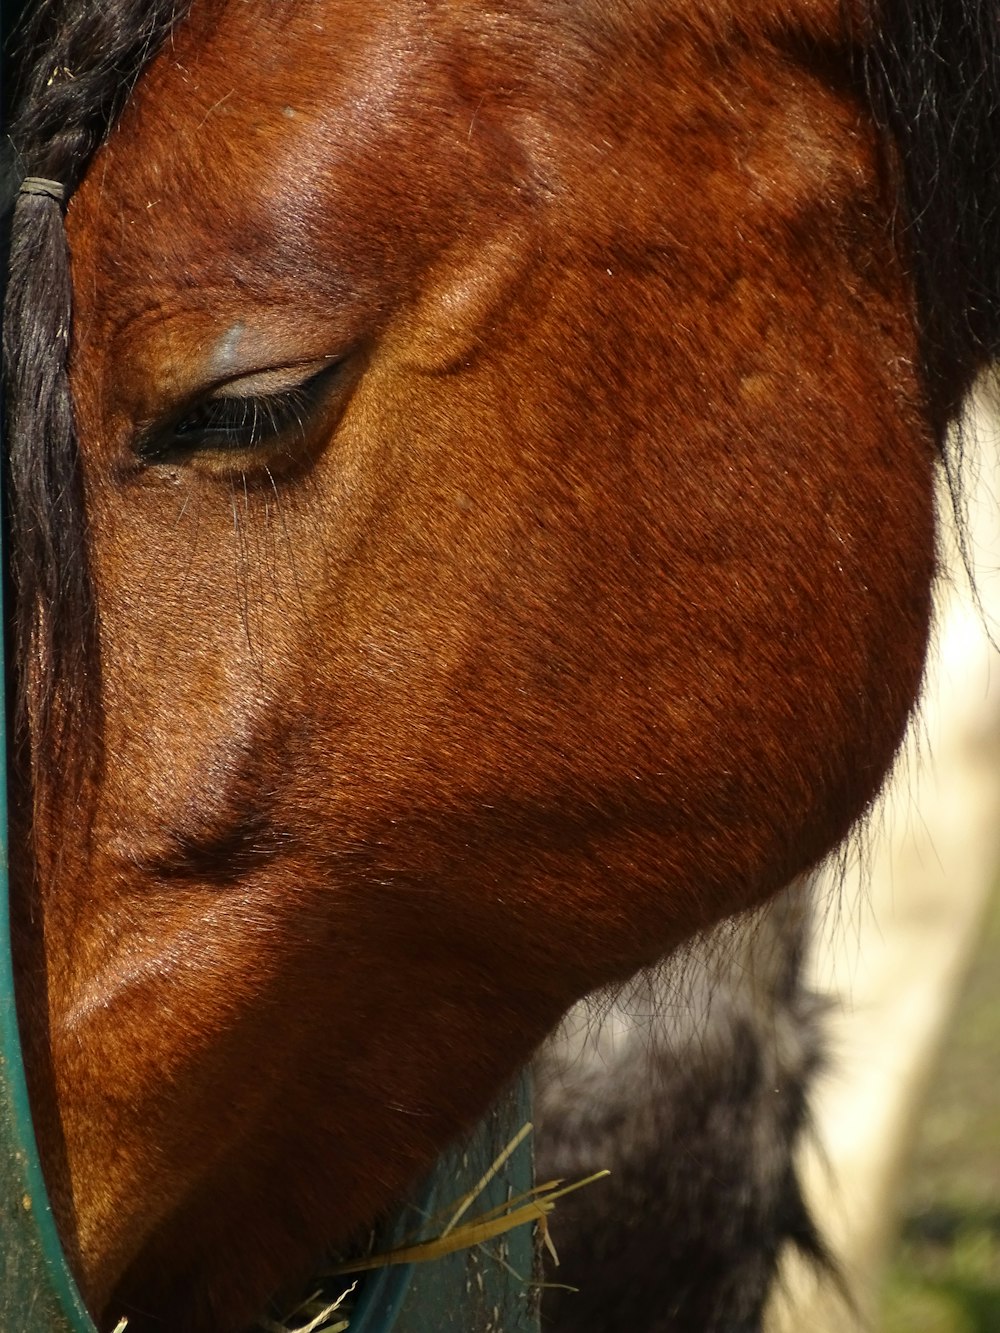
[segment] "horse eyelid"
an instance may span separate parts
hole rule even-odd
[[[344,363],[338,360],[325,366],[301,383],[271,394],[237,394],[216,392],[206,395],[166,422],[151,423],[140,428],[136,436],[135,451],[143,462],[154,464],[172,459],[180,454],[192,455],[212,452],[225,453],[257,448],[284,435],[292,428],[304,433],[310,415],[320,405],[325,391],[337,377]]]

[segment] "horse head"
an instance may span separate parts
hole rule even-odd
[[[888,223],[896,203],[878,132],[850,78],[838,4],[586,5],[196,0],[141,75],[65,210],[74,303],[69,366],[75,430],[30,514],[13,494],[23,732],[15,778],[16,937],[35,1116],[59,1225],[91,1307],[136,1328],[239,1329],[279,1282],[369,1225],[488,1104],[575,998],[654,962],[698,929],[760,901],[822,858],[865,810],[890,765],[920,683],[934,558],[932,483],[941,416],[928,409],[911,275]],[[75,572],[44,569],[47,522]]]

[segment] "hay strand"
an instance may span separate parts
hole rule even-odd
[[[527,1121],[496,1158],[486,1172],[468,1193],[460,1201],[448,1223],[440,1234],[440,1240],[446,1238],[454,1229],[468,1209],[483,1192],[520,1145],[534,1129],[531,1121]]]
[[[404,1246],[360,1260],[352,1260],[328,1270],[328,1276],[338,1276],[371,1271],[397,1264],[430,1262],[464,1249],[468,1249],[505,1234],[523,1225],[544,1221],[553,1210],[557,1200],[610,1174],[606,1169],[573,1183],[556,1188],[546,1186],[526,1193],[537,1195],[522,1202],[527,1196],[523,1194],[503,1205],[456,1227],[450,1232],[422,1242]]]
[[[429,1239],[408,1240],[391,1250],[339,1263],[316,1276],[319,1283],[400,1265],[431,1262],[482,1245],[525,1225],[537,1223],[542,1241],[559,1264],[548,1232],[547,1219],[560,1199],[610,1174],[606,1169],[567,1185],[559,1179],[532,1187],[491,1208],[485,1209],[466,1221],[461,1221],[534,1128],[530,1120],[513,1136],[473,1187],[456,1202],[436,1215],[448,1217],[438,1234]],[[332,1325],[328,1322],[357,1287],[357,1280],[331,1304],[323,1304],[322,1288],[315,1290],[279,1320],[265,1316],[254,1327],[261,1333],[348,1333],[351,1316]],[[123,1326],[114,1333],[123,1333]]]

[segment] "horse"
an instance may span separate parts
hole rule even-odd
[[[12,769],[12,927],[33,1114],[56,1219],[85,1299],[102,1327],[234,1331],[251,1321],[269,1293],[362,1232],[487,1106],[577,998],[655,964],[697,933],[801,880],[863,818],[892,763],[920,688],[935,562],[934,485],[947,428],[999,340],[998,34],[990,4],[848,0],[418,2],[411,0],[41,0],[24,41],[14,142],[25,177],[14,214],[5,322],[16,733]]]

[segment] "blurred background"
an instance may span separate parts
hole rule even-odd
[[[767,1333],[1000,1333],[1000,425],[996,389],[983,387],[963,436],[958,464],[939,492],[942,527],[936,622],[924,699],[896,773],[846,863],[830,868],[820,889],[811,970],[812,985],[828,998],[828,1065],[814,1096],[814,1141],[803,1151],[802,1171],[812,1208],[846,1279],[853,1303],[803,1265],[790,1260],[782,1289],[770,1308]]]
[[[941,739],[948,768],[959,762],[970,766],[964,782],[958,779],[958,804],[947,806],[957,837],[969,836],[968,855],[983,854],[983,867],[976,872],[960,854],[956,860],[947,833],[940,857],[931,837],[922,854],[936,865],[943,892],[940,911],[965,918],[968,940],[959,944],[951,1014],[928,1064],[926,1101],[904,1148],[896,1218],[899,1231],[882,1288],[876,1325],[880,1333],[1000,1333],[1000,843],[1000,803],[994,779],[987,777],[980,796],[969,798],[965,784],[978,781],[984,767],[1000,760],[1000,652],[1000,424],[995,387],[980,392],[975,435],[959,479],[971,540],[966,552],[975,568],[973,596],[959,573],[951,589],[938,653],[945,659],[940,687],[968,691],[964,706],[955,698],[938,705],[958,731]],[[954,604],[963,602],[974,616],[964,623]],[[899,880],[894,887],[897,903],[906,886]]]
[[[880,1326],[884,1333],[996,1333],[1000,1328],[1000,894],[994,892],[981,940],[934,1078],[904,1178],[899,1209],[901,1235],[892,1259],[882,1301]]]

